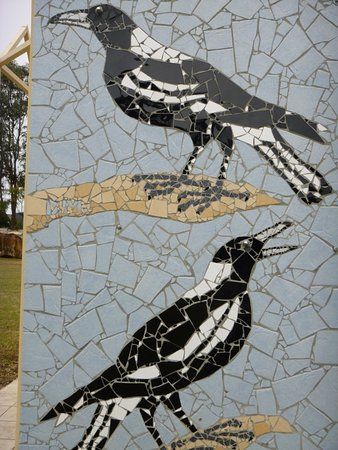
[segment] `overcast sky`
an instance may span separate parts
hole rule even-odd
[[[3,53],[10,42],[18,32],[21,26],[28,25],[30,29],[31,21],[31,0],[0,0],[0,54]],[[25,54],[17,60],[21,64],[27,61]]]

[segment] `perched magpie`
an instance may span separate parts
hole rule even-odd
[[[290,226],[290,222],[281,222],[251,237],[241,237],[231,240],[217,251],[207,269],[202,281],[166,310],[151,319],[139,329],[121,351],[115,364],[106,370],[92,382],[83,387],[51,409],[42,419],[44,421],[58,416],[58,424],[85,406],[96,403],[97,407],[90,425],[79,443],[74,449],[102,449],[121,421],[136,408],[140,410],[144,423],[160,447],[163,443],[155,427],[154,416],[157,406],[162,403],[193,432],[198,431],[182,408],[178,391],[197,381],[209,376],[229,363],[238,353],[244,344],[251,328],[251,306],[247,288],[250,277],[257,261],[267,257],[287,252],[297,247],[289,246],[263,248],[266,242]]]
[[[223,160],[219,174],[220,179],[224,179],[233,147],[233,140],[238,139],[253,146],[287,182],[303,201],[309,204],[320,201],[322,195],[329,194],[332,189],[320,173],[297,156],[278,131],[285,130],[313,140],[320,143],[325,143],[317,132],[325,130],[323,126],[249,94],[208,63],[161,44],[148,35],[126,14],[114,6],[104,4],[81,10],[75,10],[58,14],[50,19],[50,23],[84,27],[94,32],[106,51],[106,61],[104,69],[104,79],[109,93],[117,104],[127,115],[147,124],[178,129],[187,132],[192,140],[194,149],[178,181],[182,184],[188,185],[186,174],[190,174],[197,156],[213,138],[219,143],[223,153]],[[159,195],[168,188],[168,182],[159,180],[149,183],[153,195]],[[202,196],[200,202],[207,202],[206,196]],[[222,195],[219,191],[215,193],[218,197]]]

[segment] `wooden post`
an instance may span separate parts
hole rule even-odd
[[[22,26],[16,35],[10,43],[4,53],[0,58],[0,69],[1,73],[5,75],[9,79],[20,89],[24,91],[27,95],[29,90],[28,85],[22,80],[9,68],[7,66],[8,63],[14,60],[22,54],[27,53],[29,60],[29,52],[31,43],[28,26]],[[20,44],[23,39],[24,43]]]

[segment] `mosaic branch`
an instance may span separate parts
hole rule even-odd
[[[247,183],[237,184],[227,180],[220,180],[210,177],[199,175],[152,174],[154,175],[123,175],[113,177],[101,183],[87,183],[75,186],[42,190],[30,195],[27,199],[27,231],[32,232],[44,228],[53,220],[63,217],[79,217],[107,211],[114,211],[119,210],[136,212],[156,217],[166,218],[182,222],[200,222],[212,220],[225,214],[231,214],[237,211],[244,211],[267,205],[275,205],[280,202]],[[154,182],[163,186],[163,193],[155,198],[152,195]],[[200,205],[200,198],[208,199],[202,209]]]

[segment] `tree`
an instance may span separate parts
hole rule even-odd
[[[11,220],[10,227],[15,230],[18,226],[17,219],[17,206],[19,201],[23,194],[25,167],[26,139],[26,121],[28,100],[27,95],[16,86],[6,77],[2,76],[0,90],[0,192],[0,201],[3,205],[5,201],[5,193],[7,188],[9,195],[9,199],[11,214]],[[28,76],[28,66],[21,66],[13,61],[9,66],[13,72],[17,74],[22,80],[27,80]]]

